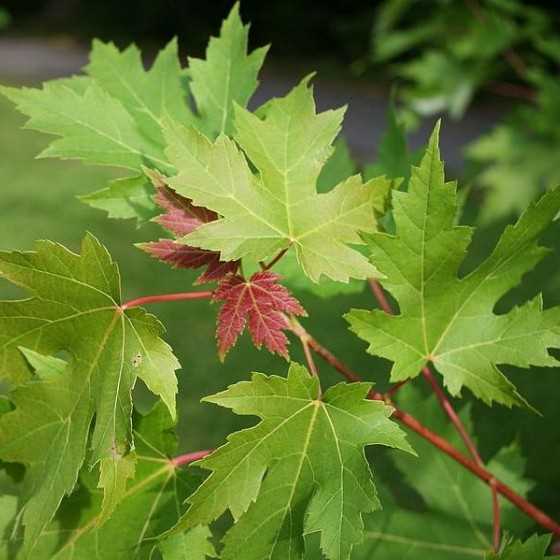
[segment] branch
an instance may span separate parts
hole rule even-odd
[[[121,305],[119,309],[123,310],[147,304],[154,303],[184,300],[210,299],[214,293],[210,291],[201,291],[199,292],[183,292],[167,294],[146,296],[140,297],[129,301]]]
[[[289,247],[287,247],[282,250],[267,264],[263,263],[265,262],[260,262],[261,269],[264,271],[268,270],[274,266],[286,253],[288,251]]]
[[[178,456],[171,459],[171,464],[175,467],[179,467],[184,466],[204,458],[208,455],[214,451],[211,449],[209,450],[202,450],[194,452],[183,454]]]
[[[449,418],[462,439],[471,456],[479,467],[485,467],[477,448],[468,433],[464,425],[447,396],[436,380],[428,366],[422,367],[422,374],[424,378],[431,386],[438,400],[441,407]],[[499,550],[500,540],[500,511],[496,485],[492,482],[490,485],[492,493],[493,531],[493,543],[495,552]],[[386,298],[382,288],[376,280],[371,280],[370,285],[375,296],[381,308],[388,314],[394,314],[393,310]]]
[[[538,508],[523,498],[508,486],[497,479],[487,470],[462,454],[448,442],[440,436],[430,430],[409,414],[394,407],[393,417],[425,439],[466,468],[490,486],[495,486],[497,492],[502,495],[527,515],[548,530],[560,536],[560,525]],[[354,382],[362,380],[361,376],[354,372],[323,346],[300,326],[307,335],[309,347],[312,349],[328,363],[336,369],[347,379]],[[372,391],[367,397],[374,400],[388,400],[386,395]]]

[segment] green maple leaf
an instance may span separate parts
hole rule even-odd
[[[88,440],[91,448],[87,461],[91,465],[101,462],[101,483],[106,489],[107,500],[103,516],[109,515],[122,493],[122,486],[133,473],[127,457],[133,442],[131,431],[132,391],[137,379],[141,379],[154,394],[160,396],[174,417],[177,383],[174,371],[180,366],[168,345],[160,337],[164,329],[156,318],[139,309],[122,310],[120,306],[120,277],[116,266],[103,246],[89,234],[83,239],[81,255],[74,254],[61,246],[47,241],[38,242],[35,251],[24,253],[0,253],[0,275],[31,293],[32,299],[0,302],[0,352],[2,359],[0,378],[15,386],[9,396],[16,409],[0,417],[0,456],[4,461],[24,463],[27,467],[27,500],[23,516],[27,546],[31,549],[57,509],[64,495],[72,491],[85,458]],[[50,356],[62,352],[72,357],[64,371],[53,371],[53,361],[33,375],[29,366],[38,353]],[[21,346],[32,349],[35,354],[26,353],[27,360],[20,351]]]
[[[226,390],[205,400],[231,409],[238,414],[259,416],[262,421],[254,427],[228,436],[228,443],[203,460],[198,465],[213,472],[189,499],[190,507],[176,529],[187,528],[210,523],[229,508],[236,522],[224,537],[223,559],[301,558],[303,554],[303,534],[321,532],[321,548],[329,559],[348,558],[353,546],[362,539],[363,525],[360,514],[380,508],[370,469],[364,455],[364,446],[373,444],[390,446],[412,452],[400,429],[389,419],[391,408],[380,402],[365,400],[371,385],[366,383],[340,384],[328,389],[321,398],[318,380],[310,376],[304,367],[292,363],[287,379],[255,373],[250,381],[237,383]]]
[[[180,67],[177,41],[173,40],[158,54],[151,68],[146,71],[141,58],[141,54],[134,43],[120,52],[113,43],[105,43],[94,39],[89,63],[83,70],[91,77],[100,88],[119,101],[133,117],[137,126],[151,142],[161,147],[164,143],[162,132],[162,117],[168,117],[183,122],[191,122],[194,117],[187,104],[187,91],[185,70]]]
[[[202,480],[199,473],[174,465],[172,458],[177,452],[177,440],[174,429],[176,423],[160,400],[145,416],[135,411],[133,418],[135,445],[136,468],[134,476],[128,480],[124,496],[105,523],[99,525],[99,515],[103,508],[104,494],[96,486],[97,472],[82,472],[80,485],[77,491],[63,503],[59,514],[43,533],[33,552],[33,560],[89,560],[96,557],[105,560],[146,560],[157,557],[157,549],[160,545],[166,559],[202,560],[205,553],[211,556],[212,546],[207,540],[210,535],[208,527],[200,527],[182,534],[160,544],[159,535],[174,525],[184,511],[183,503]],[[180,545],[188,545],[189,555],[176,556],[186,549]]]
[[[413,557],[429,558],[435,560],[483,558],[492,547],[492,514],[491,493],[489,487],[452,459],[442,454],[426,440],[415,434],[410,434],[410,442],[418,454],[418,458],[394,453],[397,470],[404,475],[404,482],[420,496],[422,502],[413,509],[397,501],[386,491],[387,497],[382,493],[383,511],[365,518],[365,541],[355,551],[352,558],[356,560],[374,558],[378,560]],[[399,390],[398,399],[401,407],[457,448],[465,445],[433,394],[428,399],[413,384]],[[524,478],[526,463],[516,443],[500,449],[487,464],[487,469],[526,498],[533,485],[532,481]],[[531,527],[531,520],[507,500],[500,498],[501,526],[506,531],[522,533]],[[458,413],[469,434],[473,432],[470,407],[466,405]],[[399,490],[405,484],[399,479]]]
[[[223,260],[234,260],[245,257],[260,261],[293,244],[300,266],[314,282],[323,274],[334,280],[347,282],[350,277],[363,279],[378,273],[363,255],[348,245],[363,243],[358,232],[375,231],[374,200],[388,192],[388,182],[382,178],[364,183],[358,175],[352,176],[327,193],[317,194],[316,182],[322,167],[332,151],[331,144],[339,130],[344,111],[340,109],[317,114],[312,92],[306,79],[285,97],[271,101],[266,106],[263,119],[237,106],[236,112],[236,140],[261,174],[254,176],[243,153],[231,139],[222,135],[213,143],[192,128],[181,127],[171,123],[167,130],[169,158],[178,170],[178,175],[169,179],[170,186],[183,196],[192,199],[195,205],[206,207],[220,214],[221,218],[198,228],[183,239],[186,244],[220,252]]]
[[[191,79],[190,86],[200,118],[200,129],[211,138],[221,133],[230,134],[232,130],[233,105],[237,104],[245,107],[258,85],[257,77],[269,47],[260,47],[249,54],[247,50],[249,25],[243,25],[239,15],[239,3],[235,3],[229,15],[222,25],[220,37],[211,37],[206,53],[206,60],[190,58],[188,74]]]
[[[182,534],[173,535],[169,537],[159,545],[162,554],[163,560],[204,560],[209,557],[214,558],[218,557],[214,547],[209,540],[211,536],[211,532],[209,528],[204,526],[198,526]]]
[[[524,542],[517,540],[509,542],[499,554],[492,553],[488,553],[487,560],[541,560],[552,559],[552,556],[545,556],[551,540],[551,535],[533,535]]]
[[[472,228],[454,225],[457,199],[455,184],[445,182],[438,147],[438,131],[436,127],[420,166],[413,169],[408,193],[393,192],[393,201],[396,235],[376,233],[368,238],[372,261],[387,277],[383,284],[397,300],[400,310],[399,315],[388,315],[380,311],[353,310],[346,316],[353,331],[370,344],[368,351],[394,361],[390,380],[397,381],[415,377],[427,363],[432,362],[452,395],[458,395],[464,385],[488,404],[495,401],[508,405],[525,405],[525,401],[498,368],[496,364],[552,366],[558,363],[548,352],[547,348],[560,346],[560,307],[544,310],[540,296],[499,316],[492,311],[498,300],[518,283],[522,276],[549,252],[537,244],[538,237],[550,224],[560,209],[560,189],[551,192],[529,207],[516,224],[507,228],[490,256],[476,269],[463,277],[457,275],[471,239]]]
[[[88,75],[46,82],[41,89],[0,87],[0,92],[16,104],[17,109],[29,118],[26,127],[59,136],[39,157],[78,158],[88,163],[113,166],[134,171],[135,175],[81,198],[84,202],[108,212],[110,217],[123,218],[136,217],[141,222],[151,218],[156,211],[150,196],[153,190],[143,174],[142,167],[147,166],[169,173],[175,171],[164,155],[163,119],[171,119],[184,124],[191,124],[212,138],[221,132],[230,133],[234,103],[245,106],[258,85],[257,77],[268,48],[261,48],[247,54],[248,27],[242,24],[237,3],[223,24],[220,37],[210,39],[206,60],[191,59],[188,71],[180,67],[176,40],[172,41],[159,53],[150,70],[145,70],[139,50],[134,44],[120,52],[113,44],[94,41],[89,63],[84,69]],[[187,75],[198,113],[193,113],[188,102],[189,89]]]

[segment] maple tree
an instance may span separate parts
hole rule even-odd
[[[486,260],[464,273],[463,266],[474,229],[457,224],[460,202],[455,183],[446,181],[439,151],[437,125],[421,158],[409,153],[403,131],[393,112],[376,161],[360,173],[339,133],[345,109],[317,112],[309,76],[287,93],[254,110],[247,110],[267,48],[248,51],[248,26],[243,24],[236,4],[203,59],[189,59],[187,70],[180,65],[175,40],[168,44],[147,71],[135,46],[122,50],[96,40],[84,76],[48,82],[41,88],[0,89],[29,119],[27,126],[59,137],[41,154],[124,168],[134,172],[81,199],[112,217],[154,221],[172,236],[138,244],[148,255],[174,268],[201,273],[192,283],[208,289],[143,296],[123,302],[119,271],[103,244],[89,233],[77,254],[51,241],[39,241],[31,252],[0,252],[0,276],[25,291],[27,298],[0,301],[0,378],[9,390],[0,400],[0,472],[10,490],[0,497],[1,554],[8,558],[103,559],[153,558],[174,559],[394,558],[425,552],[431,558],[544,558],[552,536],[527,535],[537,526],[560,537],[560,525],[528,499],[534,483],[524,475],[525,463],[517,442],[503,448],[485,463],[473,433],[473,402],[456,412],[452,399],[465,387],[484,404],[531,407],[506,376],[505,365],[553,367],[558,362],[548,350],[560,347],[560,308],[545,307],[541,294],[498,314],[496,306],[548,252],[538,241],[560,212],[560,188],[528,206],[515,225],[508,226]],[[256,373],[203,400],[259,420],[229,435],[221,447],[180,453],[175,432],[178,361],[165,341],[162,323],[141,308],[156,302],[206,300],[217,307],[217,353],[222,360],[247,328],[255,345],[289,360],[289,336],[299,342],[306,366],[290,361],[286,376]],[[295,294],[326,298],[362,290],[369,286],[379,309],[349,311],[345,316],[353,331],[369,344],[368,352],[392,361],[391,387],[380,392],[307,331],[306,307]],[[408,503],[385,475],[387,461],[414,497]],[[315,361],[317,355],[347,380],[330,385]],[[140,379],[156,401],[147,411],[133,392]],[[421,375],[434,394],[428,398],[412,380]]]

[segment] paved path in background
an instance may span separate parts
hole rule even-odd
[[[354,154],[362,161],[370,161],[375,157],[377,144],[385,126],[385,118],[388,102],[387,90],[362,83],[347,83],[328,80],[323,80],[319,77],[315,81],[315,88],[319,109],[326,109],[348,104],[343,133],[347,139]],[[0,81],[24,82],[35,82],[78,73],[87,61],[87,51],[69,42],[37,39],[20,39],[6,38],[0,40]],[[504,112],[503,105],[496,104],[479,104],[471,109],[461,122],[454,122],[449,118],[445,119],[441,134],[443,156],[451,168],[458,170],[462,168],[462,149],[464,145],[492,127]],[[267,68],[253,102],[257,105],[271,97],[284,94],[303,77],[282,71]],[[433,123],[432,119],[411,135],[410,142],[413,149],[425,143]]]

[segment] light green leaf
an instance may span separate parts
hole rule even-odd
[[[222,25],[220,36],[211,38],[206,52],[206,60],[190,58],[188,74],[191,79],[190,87],[200,116],[199,128],[212,139],[221,133],[230,134],[232,130],[233,106],[235,104],[245,107],[258,85],[257,77],[269,47],[258,48],[248,55],[248,41],[249,25],[243,25],[239,13],[239,6],[237,2]]]
[[[162,402],[158,402],[147,415],[143,416],[135,412],[133,421],[137,463],[134,476],[128,480],[125,493],[107,521],[100,527],[99,517],[104,499],[103,492],[97,488],[92,474],[83,472],[80,489],[62,505],[60,519],[55,520],[43,533],[34,553],[33,560],[89,560],[95,558],[106,560],[147,560],[157,557],[159,535],[174,525],[185,509],[184,502],[201,481],[200,475],[182,467],[175,466],[170,458],[176,454],[175,422]],[[203,550],[202,535],[208,530],[199,526],[192,536],[188,532],[184,539]],[[203,557],[199,555],[191,557],[195,560]],[[69,518],[73,523],[68,526]]]
[[[137,126],[151,142],[160,146],[164,145],[162,133],[162,118],[167,117],[183,123],[193,122],[193,116],[187,104],[187,87],[185,73],[179,63],[177,41],[173,40],[159,53],[150,70],[145,71],[140,52],[134,44],[120,52],[113,43],[104,43],[98,40],[94,40],[89,63],[84,69],[99,87],[121,103],[132,116]]]
[[[164,560],[204,560],[209,557],[213,558],[217,557],[216,551],[209,539],[212,536],[209,528],[204,526],[197,526],[184,533],[172,535],[163,541],[159,546]]]
[[[111,181],[107,187],[79,197],[81,201],[92,207],[106,211],[109,218],[128,219],[135,218],[141,223],[148,221],[157,214],[157,208],[153,200],[154,189],[151,183],[143,176],[122,178]]]
[[[144,164],[169,172],[173,168],[167,163],[161,146],[143,134],[130,114],[121,102],[111,96],[97,84],[91,83],[83,94],[76,91],[63,84],[55,82],[46,82],[42,89],[1,87],[0,91],[17,105],[18,110],[29,117],[26,127],[61,137],[54,141],[41,153],[39,157],[51,157],[81,159],[90,163],[115,166],[139,171]]]
[[[193,200],[194,204],[212,209],[221,215],[221,219],[204,225],[182,239],[187,244],[221,252],[222,259],[227,261],[245,257],[258,261],[273,256],[277,251],[294,245],[298,262],[308,276],[316,283],[323,274],[337,281],[347,282],[351,277],[361,279],[378,274],[365,257],[348,245],[362,243],[359,233],[375,231],[374,208],[377,200],[385,199],[390,185],[382,178],[364,184],[359,176],[352,176],[327,193],[316,194],[316,181],[322,166],[331,153],[331,144],[339,129],[343,111],[339,110],[316,114],[312,92],[305,80],[286,96],[268,103],[264,120],[238,107],[236,119],[237,139],[251,161],[260,171],[259,177],[253,174],[243,154],[231,139],[221,135],[214,144],[192,129],[171,125],[167,129],[168,147],[167,154],[180,173],[168,182],[178,193]]]
[[[556,307],[543,311],[542,297],[538,297],[504,314],[496,315],[493,311],[497,301],[520,281],[521,277],[547,254],[547,250],[537,245],[538,237],[550,224],[560,209],[560,189],[551,192],[529,207],[516,224],[506,229],[493,252],[478,268],[460,279],[457,275],[471,238],[472,228],[454,225],[456,201],[455,183],[445,183],[438,147],[438,132],[436,128],[420,167],[413,169],[409,192],[393,192],[393,204],[397,235],[376,233],[369,237],[372,261],[387,278],[383,283],[399,303],[400,314],[390,316],[380,311],[353,311],[346,316],[353,331],[370,344],[368,351],[394,361],[390,379],[397,381],[415,377],[426,363],[432,362],[452,395],[458,395],[464,385],[487,404],[496,401],[506,405],[525,405],[525,401],[498,368],[496,364],[511,364],[519,367],[538,366],[555,366],[558,362],[548,353],[547,348],[560,346],[560,309]]]
[[[139,309],[121,310],[120,305],[120,280],[118,270],[105,249],[96,239],[89,235],[83,239],[81,255],[74,254],[61,246],[47,241],[38,242],[35,251],[24,253],[0,253],[0,275],[30,292],[32,299],[0,302],[0,352],[2,357],[0,378],[16,386],[9,396],[16,408],[0,418],[0,457],[6,461],[24,463],[27,467],[27,499],[23,519],[26,530],[26,545],[30,551],[57,509],[64,495],[72,492],[85,457],[88,440],[91,448],[89,465],[126,455],[133,445],[131,430],[132,390],[137,379],[142,379],[149,389],[162,399],[174,417],[177,383],[174,371],[180,366],[168,346],[159,336],[164,332],[161,324],[152,316]],[[32,375],[28,362],[18,348],[22,346],[49,357],[65,351],[72,359],[62,373],[38,376]],[[89,433],[95,415],[95,424]]]
[[[112,456],[101,459],[100,466],[100,471],[98,487],[102,489],[104,494],[102,506],[97,522],[101,525],[110,518],[118,504],[126,495],[128,480],[134,477],[135,470],[136,458],[134,453],[123,454],[117,449],[113,449]]]
[[[551,540],[551,535],[533,535],[524,542],[518,540],[508,543],[505,547],[499,554],[489,553],[486,560],[541,560],[552,559],[552,556],[545,556]]]
[[[237,383],[225,391],[204,400],[229,408],[238,414],[259,416],[262,421],[254,427],[230,435],[226,444],[198,464],[213,472],[189,499],[190,507],[176,529],[182,529],[210,523],[229,508],[236,522],[226,535],[222,555],[224,559],[302,558],[303,553],[303,534],[319,532],[321,536],[321,548],[328,558],[347,559],[353,546],[362,539],[363,526],[361,514],[380,508],[371,472],[364,455],[364,445],[383,445],[412,451],[399,428],[389,419],[392,409],[381,402],[365,400],[371,385],[365,383],[339,384],[329,389],[321,396],[318,381],[301,366],[292,364],[287,379],[255,373],[250,381]]]
[[[25,357],[27,361],[38,377],[42,379],[57,375],[63,373],[69,362],[53,356],[47,356],[23,347],[18,348]]]
[[[10,538],[14,519],[16,515],[18,506],[18,500],[17,496],[7,494],[0,496],[0,558],[8,560],[10,556],[12,545]]]

